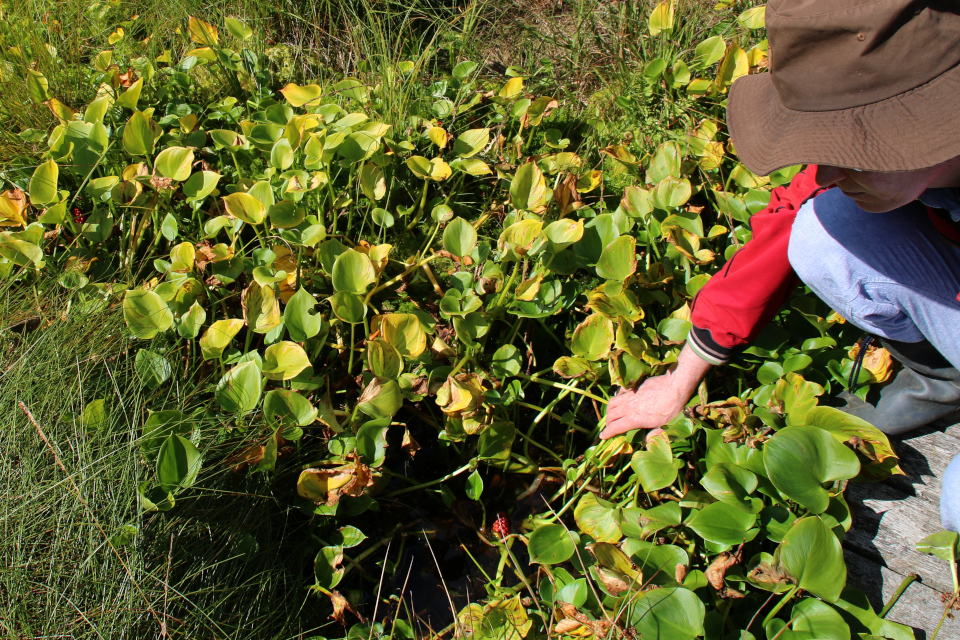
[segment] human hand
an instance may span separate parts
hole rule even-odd
[[[699,357],[689,346],[685,346],[679,354],[676,367],[665,374],[647,379],[637,390],[623,390],[611,399],[607,407],[606,426],[599,436],[604,440],[635,429],[656,429],[667,424],[682,411],[711,367],[709,363]]]
[[[636,390],[623,390],[611,399],[608,405],[606,425],[600,436],[603,440],[636,429],[658,429],[668,423],[683,410],[690,396],[684,394],[671,373],[649,378]]]

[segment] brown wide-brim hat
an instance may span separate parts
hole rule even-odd
[[[770,72],[742,77],[730,89],[726,121],[738,157],[753,172],[763,176],[783,167],[800,164],[820,164],[867,171],[895,172],[928,168],[960,155],[960,3],[899,0],[807,0],[770,0],[765,11],[770,49]]]

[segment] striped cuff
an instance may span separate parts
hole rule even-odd
[[[694,326],[688,334],[687,343],[700,358],[713,365],[721,365],[727,363],[732,357],[734,350],[730,348],[724,347],[716,343],[709,330]]]

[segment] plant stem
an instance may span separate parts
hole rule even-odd
[[[608,404],[608,400],[595,395],[583,390],[567,385],[544,379],[537,376],[529,376],[521,373],[517,373],[516,377],[540,384],[576,393],[601,403],[605,405]]]
[[[767,615],[762,623],[762,627],[765,629],[768,624],[780,611],[793,597],[799,589],[799,586],[794,586],[774,607]]]
[[[424,181],[421,197],[416,215],[406,227],[408,231],[413,229],[413,228],[419,221],[423,213],[425,207],[430,180],[429,178]]]
[[[931,640],[935,640],[938,635],[943,623],[951,611],[954,604],[960,596],[960,592],[955,592],[953,597],[950,600],[945,607],[944,612],[935,630],[930,639]]]
[[[912,582],[918,579],[918,575],[915,573],[911,573],[903,579],[897,589],[887,603],[886,603],[878,614],[879,618],[885,618],[888,613],[896,604],[902,595]]]
[[[348,360],[348,375],[352,375],[353,358],[354,354],[355,324],[351,324],[350,335],[349,353]]]
[[[413,486],[400,489],[386,495],[383,497],[393,497],[401,494],[439,484],[446,481],[471,469],[474,467],[473,460],[458,469],[440,478]]]

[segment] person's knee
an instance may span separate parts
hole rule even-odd
[[[942,528],[952,531],[960,531],[960,456],[956,456],[948,466],[942,479],[940,502]]]

